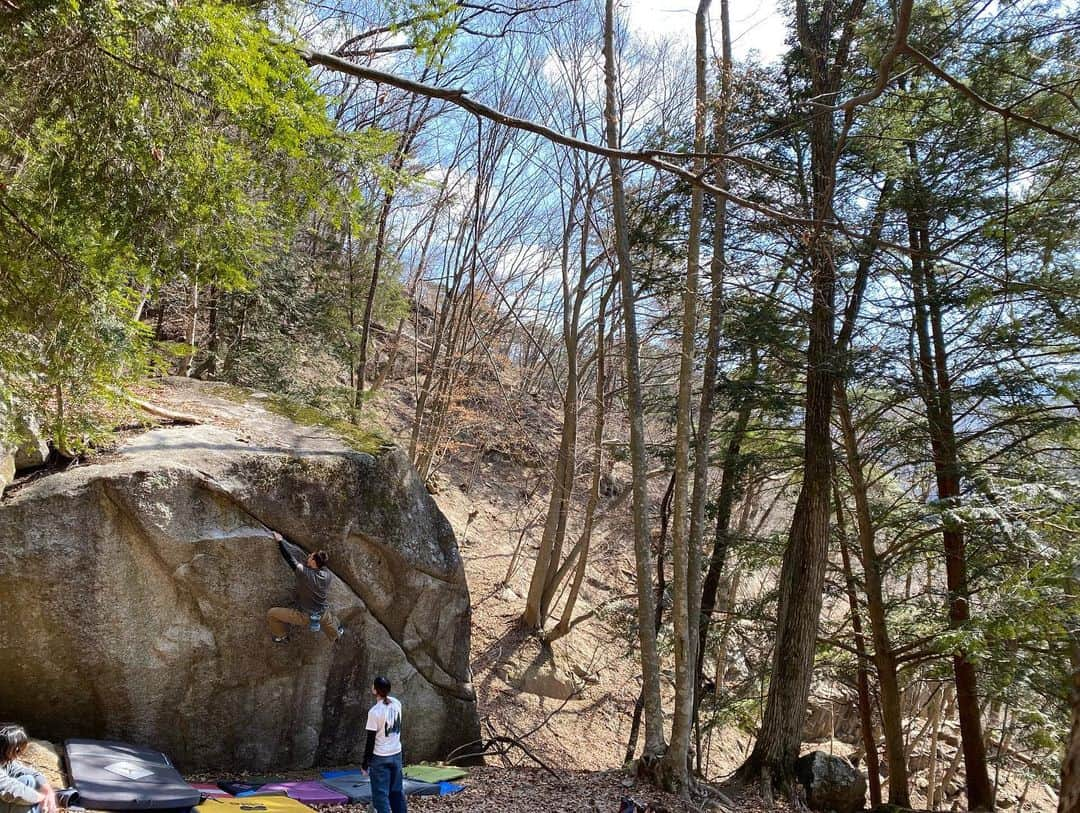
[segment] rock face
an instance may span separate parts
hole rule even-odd
[[[520,691],[557,700],[568,700],[580,692],[583,681],[577,677],[566,658],[546,648],[542,648],[534,657],[530,658],[515,654],[497,668],[500,678]]]
[[[357,762],[362,755],[371,681],[386,674],[405,708],[403,738],[410,760],[441,759],[452,748],[477,738],[479,729],[469,667],[470,600],[453,532],[401,452],[357,453],[323,429],[300,426],[256,406],[212,400],[220,424],[156,429],[133,438],[106,462],[78,467],[30,483],[0,504],[0,709],[0,719],[20,720],[35,735],[57,740],[78,736],[121,738],[169,752],[181,769],[281,769]],[[288,645],[271,645],[264,615],[270,606],[291,603],[295,577],[283,562],[269,529],[278,531],[308,550],[324,548],[331,553],[331,606],[347,631],[336,645],[305,629],[295,630]]]
[[[866,790],[866,779],[847,760],[818,750],[799,758],[795,765],[795,776],[806,792],[807,805],[814,810],[842,813],[853,813],[864,810]]]
[[[802,735],[803,741],[819,741],[834,738],[846,743],[855,744],[861,742],[857,695],[845,688],[822,682],[814,685],[812,689]]]

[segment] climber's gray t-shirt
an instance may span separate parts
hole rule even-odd
[[[314,569],[300,563],[297,570],[297,587],[298,603],[302,612],[309,614],[316,613],[325,613],[328,608],[327,597],[331,581],[331,574],[327,568]]]

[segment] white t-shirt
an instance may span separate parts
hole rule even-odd
[[[391,756],[401,752],[401,742],[400,738],[402,711],[401,703],[390,695],[388,704],[380,698],[368,712],[366,730],[376,732],[374,749],[373,753],[377,756]]]

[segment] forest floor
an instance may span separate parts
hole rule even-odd
[[[540,537],[548,500],[548,462],[553,460],[558,446],[558,416],[550,406],[531,405],[526,428],[501,413],[493,399],[464,443],[452,444],[432,480],[435,500],[455,529],[472,597],[473,621],[471,644],[473,680],[486,733],[514,737],[561,777],[557,782],[520,751],[489,759],[480,782],[471,782],[466,793],[444,800],[423,800],[421,808],[480,811],[539,810],[618,811],[620,797],[629,796],[664,810],[689,810],[678,800],[639,783],[623,766],[634,706],[640,687],[640,667],[637,659],[633,546],[627,509],[629,468],[618,463],[609,474],[597,516],[586,577],[573,617],[587,617],[566,636],[547,646],[521,624],[533,561]],[[717,783],[740,765],[752,739],[732,726],[710,735],[708,777]],[[410,392],[390,387],[376,402],[380,422],[393,437],[407,438],[413,414]],[[735,810],[760,810],[760,798],[751,793],[735,796]],[[577,539],[572,528],[567,539]]]
[[[452,447],[433,477],[436,501],[455,529],[473,602],[472,671],[481,714],[490,732],[517,738],[548,765],[602,771],[623,764],[635,702],[640,688],[640,668],[637,658],[633,551],[626,510],[611,511],[611,503],[623,504],[623,484],[616,474],[610,488],[618,492],[602,501],[575,616],[597,613],[548,647],[521,624],[534,557],[542,530],[549,494],[545,462],[554,459],[558,442],[558,419],[551,408],[534,404],[529,417],[528,449],[513,439],[521,437],[521,429],[498,413],[496,404],[490,404],[475,435]],[[380,417],[392,436],[405,437],[413,415],[409,393],[390,389],[379,399]],[[737,765],[738,747],[729,758],[731,769]]]

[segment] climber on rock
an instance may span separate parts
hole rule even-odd
[[[296,572],[297,586],[296,607],[272,607],[266,614],[274,643],[285,643],[288,639],[288,626],[307,626],[313,631],[321,631],[332,642],[336,642],[345,630],[330,611],[327,599],[332,575],[327,566],[330,557],[326,551],[320,550],[309,554],[305,561],[297,560],[281,534],[273,532],[274,537],[278,542],[281,554]]]

